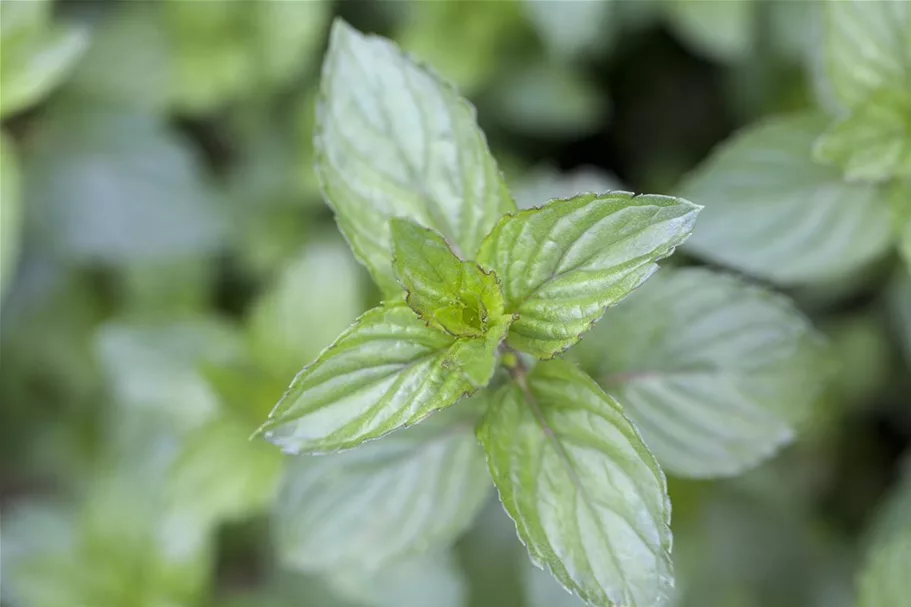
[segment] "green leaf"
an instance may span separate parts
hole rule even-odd
[[[274,514],[278,550],[283,562],[302,570],[370,570],[428,550],[445,548],[469,526],[489,494],[490,482],[485,470],[485,457],[474,437],[473,427],[478,415],[469,402],[445,411],[415,427],[397,432],[383,439],[343,453],[295,458],[287,469]]]
[[[840,279],[882,256],[891,245],[889,208],[880,191],[869,185],[844,183],[840,170],[814,164],[810,149],[828,121],[821,115],[803,113],[771,118],[747,128],[717,149],[683,186],[682,195],[705,206],[696,229],[684,248],[706,259],[780,284],[795,285]]]
[[[587,54],[593,54],[604,49],[612,39],[614,26],[612,18],[614,3],[610,0],[585,1],[565,0],[524,0],[523,4],[526,14],[549,49],[556,55],[566,58]]]
[[[898,340],[903,349],[907,366],[911,367],[911,276],[905,272],[898,272],[888,290],[888,295],[892,320],[898,332]]]
[[[890,88],[880,89],[845,118],[837,122],[817,140],[813,153],[818,160],[836,165],[844,169],[845,178],[850,181],[882,181],[895,177],[911,178],[911,87],[906,91]]]
[[[900,607],[907,603],[907,598],[911,592],[911,580],[907,573],[907,566],[911,559],[911,466],[906,465],[905,477],[888,498],[875,519],[865,560],[859,579],[859,607]]]
[[[689,235],[700,207],[678,198],[652,195],[634,195],[627,192],[610,192],[603,194],[582,194],[569,199],[556,199],[545,205],[506,216],[495,226],[482,245],[478,258],[479,264],[493,270],[500,279],[506,302],[506,312],[520,315],[510,331],[508,342],[511,346],[541,358],[549,358],[572,346],[603,314],[607,307],[618,302],[657,270],[657,261],[670,255]]]
[[[193,254],[209,253],[220,248],[229,225],[219,196],[204,175],[192,149],[157,116],[115,105],[82,99],[60,104],[38,126],[30,143],[25,187],[30,213],[34,212],[37,227],[57,254],[68,261],[101,263],[115,265],[178,259]]]
[[[4,133],[0,131],[0,303],[2,303],[3,293],[10,282],[16,269],[18,258],[22,215],[20,197],[20,177],[18,160],[13,143]]]
[[[46,0],[33,0],[29,2],[5,1],[0,4],[0,53],[0,89],[2,93],[0,104],[0,117],[5,117],[38,102],[63,81],[87,46],[88,40],[87,32],[79,28],[55,25],[51,22],[50,3]]]
[[[874,92],[886,86],[911,91],[911,5],[907,2],[877,2],[829,0],[825,3],[824,18],[824,73],[836,98],[848,108],[854,108],[867,101]]]
[[[475,263],[459,260],[439,233],[406,220],[393,219],[391,229],[394,246],[394,266],[396,274],[406,292],[406,302],[421,318],[455,336],[481,336],[501,320],[504,303],[496,275],[485,271]]]
[[[750,0],[725,1],[685,0],[665,0],[668,19],[671,27],[689,46],[712,59],[723,61],[735,61],[748,55],[754,48],[756,33],[757,2]]]
[[[565,360],[538,363],[529,375],[499,389],[477,434],[487,453],[490,471],[502,500],[534,562],[547,568],[567,588],[593,606],[608,607],[613,604],[658,607],[667,598],[673,586],[671,558],[670,506],[663,473],[641,440],[634,426],[624,417],[620,407],[587,376]]]
[[[665,269],[645,284],[602,320],[575,351],[589,364],[585,365],[603,387],[620,401],[666,472],[689,477],[709,477],[735,474],[756,465],[795,438],[796,426],[807,418],[827,378],[821,372],[821,342],[806,319],[788,299],[735,277],[700,269]]]
[[[890,200],[892,204],[893,222],[898,241],[899,251],[905,261],[907,269],[911,274],[911,180],[897,181],[891,186]]]
[[[356,254],[388,297],[400,292],[392,270],[392,244],[387,220],[397,216],[410,218],[443,234],[462,258],[473,259],[481,241],[501,215],[515,208],[475,119],[474,109],[428,70],[417,65],[385,39],[360,34],[340,20],[335,21],[323,70],[317,132],[317,168],[328,203],[335,211],[339,225]]]
[[[364,293],[360,268],[338,234],[334,238],[317,240],[307,244],[277,278],[276,282],[255,304],[249,321],[248,332],[251,356],[256,364],[285,381],[305,364],[318,356],[363,310]]]
[[[378,438],[400,427],[415,424],[435,411],[449,406],[487,384],[496,366],[496,349],[505,336],[508,324],[504,323],[480,337],[458,339],[436,328],[428,326],[404,303],[387,303],[365,313],[310,365],[299,373],[260,431],[269,440],[289,453],[336,451],[353,447],[368,440]]]
[[[463,607],[466,593],[466,581],[451,553],[444,552],[421,555],[374,571],[354,571],[344,570],[330,574],[326,581],[341,596],[368,607]]]
[[[181,451],[169,472],[167,491],[168,497],[200,525],[208,526],[228,520],[235,520],[266,511],[276,494],[282,468],[282,455],[266,443],[249,440],[249,428],[233,417],[224,416],[191,432],[182,443]]]
[[[514,185],[513,189],[516,201],[520,209],[528,209],[539,206],[541,201],[559,198],[566,198],[589,192],[604,192],[623,189],[620,183],[615,176],[595,166],[581,166],[571,171],[562,172],[550,165],[539,165],[528,172]]]

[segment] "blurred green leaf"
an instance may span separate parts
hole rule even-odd
[[[614,0],[595,0],[587,1],[565,0],[523,0],[523,7],[528,17],[549,49],[555,54],[564,58],[572,58],[576,56],[601,52],[613,41],[615,25],[613,18]]]
[[[758,464],[795,438],[796,426],[807,420],[827,378],[822,372],[822,343],[807,319],[784,297],[731,276],[702,269],[666,269],[648,281],[605,317],[579,346],[579,354],[592,374],[624,407],[663,468],[670,473],[690,477],[707,477],[737,474]]]
[[[614,305],[646,280],[657,268],[656,261],[668,256],[688,237],[700,208],[679,198],[646,195],[634,196],[627,191],[602,194],[583,194],[570,199],[554,199],[544,206],[505,216],[493,229],[483,243],[477,259],[480,264],[494,271],[501,281],[506,299],[506,312],[519,315],[510,329],[508,342],[511,346],[540,358],[550,358],[574,345],[593,325],[610,305]]]
[[[51,12],[51,3],[47,0],[33,0],[26,2],[4,0],[0,5],[0,64],[2,99],[0,103],[0,117],[5,117],[38,102],[65,79],[87,46],[88,40],[87,32],[79,28],[53,24]]]
[[[343,570],[328,576],[328,582],[340,595],[367,607],[423,607],[431,605],[435,607],[463,607],[465,598],[465,579],[455,560],[449,552],[426,554],[373,571],[359,571]]]
[[[911,278],[907,273],[899,272],[889,287],[888,295],[894,324],[898,332],[899,342],[903,347],[908,365],[911,366]]]
[[[448,407],[488,384],[495,369],[497,348],[505,337],[508,323],[498,323],[482,336],[458,338],[428,325],[403,303],[385,303],[365,313],[311,364],[299,373],[260,430],[267,439],[287,453],[323,453],[351,448],[422,420],[436,411]]]
[[[119,405],[129,409],[144,410],[165,419],[180,431],[196,428],[217,417],[220,406],[219,398],[200,371],[201,365],[207,362],[227,361],[239,355],[241,343],[233,329],[213,318],[205,319],[164,322],[144,322],[109,321],[98,330],[95,341],[97,354]]]
[[[359,259],[363,261],[384,293],[388,295],[400,293],[392,272],[388,218],[403,216],[438,230],[454,245],[457,253],[471,260],[486,233],[503,213],[515,208],[482,135],[477,127],[473,108],[433,75],[415,64],[387,40],[360,34],[340,20],[333,27],[322,83],[321,120],[318,130],[318,166],[327,200],[336,212],[339,224]]]
[[[823,13],[823,71],[836,98],[847,108],[854,108],[866,102],[874,92],[884,87],[889,87],[911,91],[911,5],[907,2],[875,2],[826,0]]]
[[[743,130],[716,150],[682,186],[682,195],[699,204],[705,205],[693,234],[683,248],[701,257],[782,284],[790,285],[838,280],[883,255],[892,243],[888,203],[881,191],[870,185],[844,183],[837,169],[815,165],[811,157],[811,146],[825,126],[826,118],[813,114],[796,114],[767,119]]]
[[[115,265],[173,259],[193,254],[210,253],[218,248],[228,226],[226,211],[219,197],[202,174],[195,158],[184,142],[168,130],[162,121],[148,114],[115,106],[81,100],[59,105],[45,120],[25,154],[26,202],[35,218],[34,225],[48,240],[48,245],[65,259],[77,262],[98,262]]]
[[[557,198],[570,198],[586,192],[602,193],[614,190],[624,189],[617,177],[593,166],[583,166],[568,172],[562,172],[548,165],[540,165],[530,171],[514,184],[513,189],[517,204],[522,210],[540,206],[545,202]]]
[[[609,101],[589,78],[577,68],[550,62],[535,62],[514,69],[497,80],[486,95],[482,106],[504,126],[516,131],[547,137],[580,137],[593,131],[601,124],[609,112]],[[562,6],[598,4],[594,1],[560,2],[556,0],[533,0],[533,4],[557,3]]]
[[[888,87],[876,91],[845,118],[837,122],[818,139],[814,147],[814,156],[821,161],[831,163],[843,168],[847,180],[883,181],[893,177],[911,178],[911,83],[906,90]]]
[[[713,59],[723,61],[734,61],[747,57],[755,46],[757,15],[757,2],[753,0],[720,1],[702,0],[664,0],[670,26],[685,42],[697,51]]]
[[[291,377],[304,365],[313,360],[344,331],[363,310],[364,292],[358,265],[342,240],[336,237],[316,240],[307,244],[287,266],[274,283],[254,304],[249,321],[248,330],[251,357],[256,364],[284,381]]]
[[[20,178],[18,161],[13,143],[4,133],[0,131],[0,304],[5,290],[12,279],[17,266],[19,250],[20,232],[22,228],[22,213],[20,197]]]
[[[169,497],[192,514],[195,521],[206,527],[227,520],[234,520],[267,511],[276,495],[282,469],[282,454],[261,441],[249,441],[250,428],[242,423],[243,419],[226,416],[193,431],[187,436],[170,471],[167,488]]]
[[[458,548],[463,568],[470,584],[471,593],[468,604],[472,607],[521,607],[525,605],[524,590],[521,577],[522,564],[529,561],[528,553],[517,537],[515,525],[506,513],[500,501],[495,498],[489,500],[476,519],[474,524],[460,541]]]
[[[396,275],[406,292],[406,302],[422,319],[455,336],[477,336],[485,333],[502,320],[504,302],[497,275],[482,270],[476,263],[459,260],[439,233],[406,220],[394,219],[390,222],[394,256],[393,263]]]
[[[484,455],[474,437],[475,409],[466,402],[457,407],[440,413],[421,424],[341,454],[299,457],[290,461],[275,508],[276,541],[281,559],[287,564],[305,570],[369,570],[396,562],[400,559],[430,550],[445,548],[469,526],[490,492],[490,481],[486,474]]]
[[[895,182],[891,190],[890,199],[892,203],[895,231],[898,236],[899,251],[905,261],[909,273],[911,273],[911,179],[903,182]]]
[[[405,51],[412,54],[455,85],[467,95],[483,86],[496,76],[499,70],[503,49],[512,32],[517,29],[519,14],[516,0],[506,0],[494,2],[472,2],[468,0],[438,0],[431,2],[416,2],[400,3],[405,7],[404,21],[395,38]]]
[[[504,507],[516,523],[518,534],[538,566],[545,566],[566,587],[592,605],[606,607],[615,604],[649,607],[661,605],[673,588],[669,502],[664,475],[619,406],[587,376],[565,360],[539,362],[527,377],[522,377],[497,391],[477,434],[487,453],[490,470]]]

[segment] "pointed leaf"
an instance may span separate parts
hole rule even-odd
[[[657,275],[615,309],[583,340],[576,352],[607,392],[616,397],[636,424],[647,444],[665,470],[681,476],[706,477],[734,474],[757,464],[795,438],[796,425],[807,418],[827,378],[821,372],[821,343],[807,319],[786,298],[734,277],[701,269],[666,269]]]
[[[441,232],[465,258],[473,258],[482,239],[501,215],[515,208],[475,119],[474,109],[429,71],[417,65],[386,39],[362,35],[339,20],[334,23],[323,72],[317,138],[318,154],[317,167],[327,199],[353,249],[387,295],[400,292],[392,271],[388,219],[395,216],[407,217]]]
[[[872,93],[886,85],[911,91],[911,4],[906,1],[872,2],[861,0],[828,0],[824,7],[824,70],[832,90],[840,101],[849,108],[855,107],[869,98]]]
[[[497,347],[505,335],[508,324],[498,325],[484,336],[458,339],[436,328],[427,326],[412,310],[402,303],[387,303],[364,314],[311,364],[298,374],[261,429],[267,439],[289,453],[336,451],[353,447],[399,428],[417,423],[435,411],[449,406],[487,384],[495,368]]]
[[[506,302],[506,312],[520,315],[509,333],[509,345],[542,358],[549,358],[573,345],[603,314],[607,307],[616,303],[645,281],[657,268],[657,261],[671,254],[689,235],[700,207],[678,198],[648,195],[635,196],[627,192],[610,192],[605,194],[582,194],[569,199],[553,200],[542,207],[521,211],[503,218],[483,242],[478,259],[481,265],[492,269],[500,279]]]
[[[397,432],[383,439],[343,453],[295,458],[287,471],[275,510],[276,538],[282,561],[302,570],[372,569],[429,549],[445,547],[468,527],[489,494],[490,480],[486,473],[484,454],[474,438],[473,426],[478,414],[469,401],[442,412],[418,426]]]
[[[653,607],[663,604],[672,588],[670,507],[663,473],[616,402],[606,395],[590,378],[566,361],[557,360],[539,363],[527,377],[527,385],[512,383],[500,389],[477,433],[488,455],[488,465],[502,500],[534,562],[549,569],[561,583],[592,606],[608,607],[614,604]]]
[[[813,114],[795,114],[768,119],[737,134],[713,153],[709,158],[687,181],[682,189],[683,195],[705,206],[697,226],[684,248],[708,260],[786,285],[837,280],[871,262],[885,253],[892,243],[888,204],[876,188],[869,185],[845,183],[839,169],[818,165],[812,160],[811,147],[828,122],[824,116]]]
[[[503,310],[503,298],[495,274],[483,271],[476,263],[459,260],[440,234],[408,220],[392,220],[391,232],[394,245],[394,265],[396,274],[407,294],[406,303],[425,320],[438,326],[455,336],[478,336],[499,321]]]
[[[850,181],[882,181],[895,177],[911,178],[911,87],[906,91],[889,88],[880,89],[854,111],[823,134],[815,144],[814,153],[818,160],[836,165],[844,169],[845,178]]]

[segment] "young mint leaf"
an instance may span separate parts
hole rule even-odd
[[[824,9],[824,74],[836,98],[847,108],[854,108],[867,101],[874,92],[886,86],[911,91],[911,4],[905,1],[877,2],[827,0]]]
[[[454,336],[478,336],[483,334],[502,317],[504,303],[496,275],[481,269],[476,263],[459,260],[439,233],[406,220],[394,219],[391,223],[391,231],[394,247],[394,270],[406,293],[406,302],[424,320],[439,326]]]
[[[476,122],[474,109],[436,76],[415,63],[387,40],[359,33],[340,20],[335,21],[322,75],[316,142],[318,150],[317,168],[326,198],[357,257],[367,266],[375,280],[388,297],[401,292],[392,271],[392,247],[388,223],[393,216],[407,217],[442,233],[462,258],[473,259],[480,243],[501,215],[515,208]]]
[[[51,3],[47,0],[33,0],[28,2],[6,1],[0,3],[0,89],[3,93],[0,99],[0,117],[5,117],[39,101],[62,82],[86,48],[88,41],[88,32],[78,28],[57,25],[52,22]]]
[[[474,402],[443,411],[417,426],[396,432],[383,439],[343,453],[295,458],[286,472],[274,514],[278,551],[285,563],[301,570],[371,570],[428,550],[446,547],[470,525],[490,492],[491,485],[486,470],[484,453],[475,440],[473,428],[478,415]]]
[[[657,268],[657,261],[670,255],[689,235],[700,207],[678,198],[648,195],[635,196],[627,192],[611,192],[603,194],[581,194],[569,199],[553,200],[544,206],[505,216],[494,228],[481,246],[477,260],[482,266],[492,269],[500,279],[506,302],[506,313],[519,314],[510,331],[508,341],[513,347],[541,358],[550,358],[573,345],[603,314],[607,307],[616,303],[645,281]]]
[[[629,605],[648,607],[662,605],[672,589],[670,506],[663,473],[618,405],[587,376],[566,360],[540,362],[531,372],[497,391],[477,434],[487,453],[490,471],[501,498],[534,562],[548,568],[565,587],[593,606]]]
[[[892,239],[888,205],[880,191],[871,185],[845,183],[839,170],[819,165],[812,160],[811,147],[828,122],[823,115],[801,113],[767,119],[739,133],[713,153],[683,186],[681,195],[705,205],[696,230],[683,248],[709,260],[779,283],[790,285],[839,280],[881,256],[890,248]]]
[[[821,343],[807,319],[786,298],[735,277],[700,269],[668,269],[655,276],[607,315],[574,351],[601,385],[624,405],[627,415],[636,423],[646,443],[666,471],[686,477],[707,477],[736,474],[761,462],[795,437],[795,426],[808,417],[826,380],[821,368]]]
[[[882,181],[895,177],[911,178],[911,86],[906,90],[889,87],[876,91],[845,118],[837,122],[816,141],[814,153],[818,160],[836,165],[844,169],[845,178],[851,181]]]
[[[3,292],[11,280],[17,264],[19,248],[20,231],[22,227],[22,213],[20,207],[20,178],[18,161],[13,144],[4,133],[0,132],[0,305],[2,305]]]
[[[497,348],[505,336],[509,324],[502,322],[480,337],[457,338],[425,323],[405,303],[387,303],[365,313],[311,364],[298,374],[261,429],[267,439],[289,453],[336,451],[353,447],[402,427],[417,423],[435,411],[449,406],[487,384],[495,369]]]

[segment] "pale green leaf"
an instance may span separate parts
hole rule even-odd
[[[505,336],[508,324],[498,325],[482,337],[458,339],[437,328],[429,327],[404,303],[387,303],[365,313],[311,364],[298,374],[261,429],[267,439],[290,453],[334,451],[353,447],[402,427],[417,423],[435,411],[449,406],[487,384],[496,368],[496,348]]]
[[[385,39],[360,34],[340,20],[333,26],[328,54],[324,64],[317,131],[318,169],[325,196],[337,215],[338,223],[359,259],[364,263],[387,296],[401,292],[392,272],[392,247],[387,220],[397,216],[410,218],[443,234],[461,257],[472,259],[483,238],[502,214],[515,208],[475,119],[474,109],[428,70],[417,65]]]
[[[748,55],[754,48],[757,31],[757,2],[749,0],[713,1],[707,0],[665,0],[668,20],[673,31],[682,38],[685,43],[710,58],[722,61],[735,61]]]
[[[813,143],[825,127],[827,120],[820,114],[796,114],[768,119],[742,131],[714,152],[683,186],[682,195],[705,206],[697,226],[684,248],[704,258],[778,283],[790,285],[838,280],[884,255],[891,245],[891,231],[888,204],[881,192],[871,185],[844,183],[840,170],[815,164],[810,153]]]
[[[911,3],[903,1],[827,0],[823,13],[824,35],[823,39],[825,76],[834,95],[845,107],[853,108],[864,102],[876,91],[886,86],[911,91]]]
[[[594,607],[608,607],[614,604],[653,607],[663,604],[673,587],[671,559],[670,507],[664,476],[632,424],[623,415],[620,405],[605,394],[590,378],[566,361],[557,360],[538,363],[528,376],[499,389],[477,434],[488,455],[488,465],[506,510],[515,521],[520,539],[525,543],[534,562],[547,568],[562,584]]]
[[[172,260],[192,254],[212,252],[223,245],[228,224],[220,198],[206,178],[192,149],[157,116],[111,104],[82,100],[57,106],[38,126],[28,148],[29,162],[25,170],[27,203],[36,218],[36,225],[56,253],[69,261],[120,264]]]
[[[549,49],[558,56],[568,58],[603,50],[614,37],[614,25],[612,17],[614,5],[613,0],[524,0],[523,4],[528,17]]]
[[[217,415],[220,405],[219,397],[199,370],[203,364],[231,360],[239,355],[240,347],[239,339],[230,326],[211,320],[190,320],[181,321],[130,323],[110,320],[99,328],[95,337],[95,348],[100,364],[119,407],[144,411],[166,418],[177,430],[191,430],[209,422]]]
[[[394,266],[396,274],[406,292],[406,302],[424,320],[441,328],[454,336],[479,336],[501,320],[504,303],[496,275],[486,272],[475,263],[459,260],[439,233],[406,220],[393,220],[391,230],[394,246]]]
[[[331,573],[327,579],[328,583],[339,595],[367,607],[462,607],[467,593],[466,581],[451,553],[444,552],[420,555],[377,570],[344,570]]]
[[[513,189],[518,208],[527,209],[539,206],[546,201],[558,198],[567,198],[590,192],[604,192],[623,189],[617,177],[594,166],[582,166],[567,172],[562,172],[550,165],[542,165],[532,169],[515,184]]]
[[[0,116],[5,117],[38,102],[62,82],[86,48],[88,41],[87,32],[79,28],[53,24],[51,18],[50,3],[43,0],[32,0],[28,2],[5,0],[0,5],[0,19],[3,23],[0,33],[0,78]]]
[[[13,143],[4,133],[0,132],[0,304],[4,291],[11,280],[16,269],[18,259],[20,236],[23,216],[21,208],[20,195],[20,177],[18,161]]]
[[[251,356],[256,363],[276,376],[286,378],[292,375],[334,341],[363,310],[364,295],[360,268],[340,237],[316,240],[307,244],[282,272],[273,286],[255,303],[249,320],[248,333]]]
[[[170,470],[166,492],[169,499],[201,525],[208,526],[228,520],[235,520],[265,511],[275,497],[282,468],[282,455],[265,442],[249,440],[250,429],[230,416],[224,416],[191,432],[182,443],[181,450]]]
[[[415,427],[399,431],[383,439],[343,453],[295,458],[287,469],[274,514],[278,550],[284,563],[303,570],[370,570],[425,551],[446,547],[469,526],[489,493],[490,481],[486,473],[484,454],[475,440],[473,428],[477,415],[469,402],[444,411]]]
[[[786,298],[735,277],[702,269],[664,269],[609,313],[580,344],[578,353],[602,386],[620,401],[641,432],[646,443],[666,471],[680,476],[705,477],[736,474],[757,464],[795,438],[796,426],[807,418],[827,378],[821,373],[821,342],[806,318]]]
[[[493,270],[499,278],[506,300],[506,312],[519,314],[509,333],[509,345],[541,358],[549,358],[570,347],[601,317],[607,307],[618,302],[657,270],[657,261],[668,256],[688,237],[700,208],[682,199],[664,196],[634,194],[619,191],[600,194],[582,194],[569,199],[555,199],[540,208],[528,209],[506,216],[496,225],[482,245],[478,258],[479,264]]]
[[[883,181],[893,177],[911,178],[911,85],[907,91],[890,88],[880,89],[843,119],[837,122],[819,138],[814,147],[815,157],[821,161],[834,164],[844,169],[845,178],[850,181]]]

